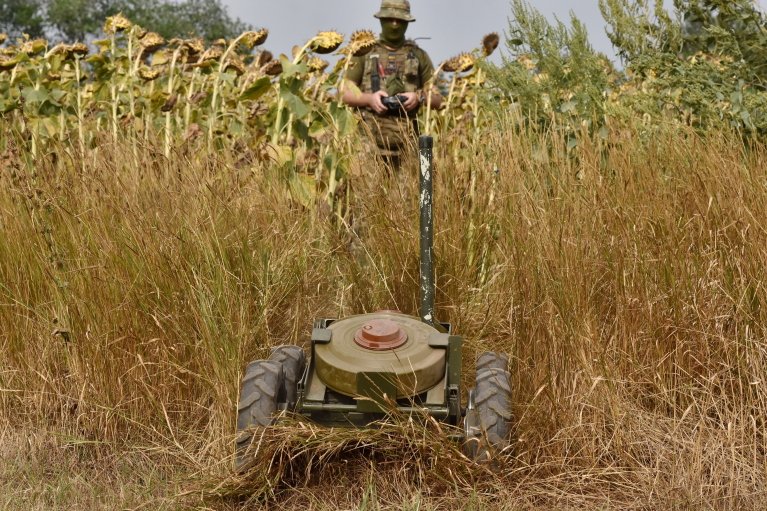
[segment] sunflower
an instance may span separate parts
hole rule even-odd
[[[161,107],[160,110],[165,113],[170,112],[176,106],[178,99],[178,94],[173,93],[169,96]]]
[[[457,57],[451,57],[440,64],[440,66],[444,72],[455,72],[457,69]]]
[[[442,69],[447,72],[465,72],[471,70],[475,63],[475,58],[471,55],[467,53],[463,53],[451,58],[442,63]]]
[[[64,43],[59,43],[47,52],[46,57],[56,55],[63,55],[65,58],[70,52],[70,46]]]
[[[161,71],[157,69],[153,69],[143,66],[138,69],[138,74],[140,78],[146,81],[152,81],[159,77]]]
[[[27,40],[22,43],[19,48],[19,53],[24,53],[28,55],[32,55],[37,54],[45,50],[47,43],[44,39],[35,39],[33,40]]]
[[[282,73],[282,65],[280,61],[275,59],[271,61],[262,67],[263,73],[269,76],[276,76]]]
[[[165,39],[157,33],[153,32],[147,32],[140,38],[139,43],[142,49],[146,53],[150,53],[158,49],[165,44]]]
[[[497,33],[493,32],[488,34],[483,37],[482,44],[483,50],[486,57],[490,56],[497,48],[499,44],[500,39]]]
[[[99,39],[91,41],[93,42],[91,43],[98,48],[98,52],[101,53],[105,52],[109,50],[111,46],[111,41],[108,39]]]
[[[270,52],[265,50],[258,53],[255,58],[254,63],[254,67],[261,68],[273,59],[273,54]]]
[[[206,50],[201,56],[199,62],[201,64],[212,61],[217,60],[221,58],[224,52],[223,47],[215,45]]]
[[[262,45],[266,40],[268,36],[268,30],[264,29],[261,29],[256,31],[250,31],[246,32],[239,37],[241,43],[251,51],[254,47]]]
[[[458,72],[466,72],[471,70],[475,64],[476,60],[474,56],[470,54],[466,53],[462,53],[462,54],[458,56]]]
[[[2,44],[6,41],[8,36],[4,33],[0,33],[0,44]]]
[[[87,46],[82,43],[78,43],[70,45],[62,43],[55,46],[46,54],[46,58],[55,55],[61,55],[65,60],[73,58],[77,55],[85,55],[89,52]]]
[[[224,64],[223,70],[225,72],[231,69],[235,71],[238,76],[244,74],[246,70],[245,65],[242,60],[238,55],[233,53],[229,55],[229,56]]]
[[[83,43],[78,42],[71,45],[70,49],[73,54],[76,55],[82,56],[87,55],[89,51],[88,46]]]
[[[190,54],[202,54],[205,50],[204,41],[200,38],[196,38],[192,39],[187,39],[182,41],[181,45],[188,50]]]
[[[307,63],[307,66],[310,72],[322,73],[328,66],[330,63],[320,58],[315,56],[309,59]]]
[[[0,56],[0,71],[5,71],[13,69],[17,65],[18,61],[16,58],[13,58]]]
[[[132,22],[122,15],[122,12],[107,18],[105,22],[104,28],[104,32],[108,34],[113,34],[124,31],[129,30],[133,26]]]
[[[310,47],[315,53],[322,54],[328,54],[334,52],[343,42],[343,35],[335,31],[324,31],[318,33],[310,42]]]
[[[168,48],[165,48],[153,53],[151,59],[151,66],[156,67],[165,65],[171,62],[173,54],[173,51]]]
[[[343,54],[356,56],[363,56],[369,52],[376,43],[377,40],[373,32],[369,30],[360,30],[353,33],[350,38],[349,44],[341,51]]]

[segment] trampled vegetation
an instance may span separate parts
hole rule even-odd
[[[767,151],[761,139],[763,91],[739,60],[722,50],[694,51],[682,58],[660,43],[637,49],[621,74],[589,48],[582,28],[548,25],[523,3],[513,2],[508,61],[497,69],[482,62],[495,42],[442,64],[448,108],[419,114],[436,138],[437,311],[466,338],[465,360],[488,348],[511,355],[516,435],[512,450],[491,466],[471,464],[437,425],[401,417],[374,431],[328,431],[297,419],[270,433],[263,444],[262,463],[246,478],[231,475],[238,381],[247,361],[267,355],[271,345],[306,342],[313,319],[382,309],[417,310],[418,280],[415,160],[406,162],[406,179],[395,178],[366,154],[353,113],[333,100],[345,60],[327,69],[316,60],[322,51],[362,52],[369,36],[361,32],[343,42],[335,32],[320,33],[289,58],[272,59],[260,48],[266,33],[255,31],[207,48],[195,40],[161,42],[123,18],[110,19],[98,50],[28,41],[6,47],[0,61],[0,401],[0,503],[11,509],[94,509],[139,508],[287,509],[600,508],[763,509],[766,503],[767,322],[764,277],[767,260]],[[632,27],[619,10],[636,4],[608,1],[619,48],[635,48],[639,27],[690,38],[662,16]],[[362,218],[366,229],[358,236],[351,226]],[[690,78],[707,74],[710,88]]]

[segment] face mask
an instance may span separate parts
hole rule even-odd
[[[382,41],[388,45],[395,47],[401,46],[405,41],[405,33],[409,22],[399,20],[381,19],[381,25],[382,29],[381,36]]]

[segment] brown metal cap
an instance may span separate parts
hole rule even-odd
[[[404,345],[407,341],[407,334],[393,321],[386,319],[371,319],[364,324],[355,334],[354,339],[356,344],[364,348],[375,351],[382,351],[395,349]]]

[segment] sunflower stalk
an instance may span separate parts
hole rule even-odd
[[[224,72],[228,57],[234,50],[245,38],[252,37],[252,32],[244,32],[229,44],[219,60],[218,69],[213,81],[213,91],[211,99],[211,113],[208,122],[208,147],[211,149],[217,121],[219,113],[218,110],[218,99],[220,91],[221,76]]]
[[[339,92],[339,96],[342,96],[344,92],[344,88],[345,78],[352,59],[354,55],[350,51],[349,54],[345,57],[343,66],[342,71],[339,75],[337,82],[336,87]]]
[[[315,82],[312,90],[311,97],[314,101],[325,99],[322,95],[324,92],[324,88],[322,87],[325,83],[325,81],[322,77],[318,77]]]
[[[165,113],[165,133],[164,154],[166,158],[170,158],[171,135],[172,121],[172,108]],[[174,73],[178,57],[182,48],[179,47],[174,50],[169,71],[167,92],[169,99],[172,95],[174,90]]]
[[[58,113],[59,127],[59,141],[64,141],[66,134],[66,116],[65,112],[62,108]]]
[[[278,101],[276,109],[275,123],[273,129],[271,141],[272,145],[277,145],[283,128],[281,122],[282,112],[284,108],[284,101],[281,94],[282,84],[281,79],[278,88]],[[293,65],[300,63],[304,56],[315,41],[316,37],[309,40],[296,54],[292,62]]]
[[[133,68],[130,64],[133,60],[133,33],[136,27],[135,25],[131,28],[131,32],[127,37],[128,72],[126,78],[121,82],[120,93],[127,88],[128,90],[129,102],[129,106],[131,117],[135,117],[135,100],[133,86],[134,72]]]
[[[37,157],[38,151],[38,139],[39,137],[40,123],[35,124],[33,129],[31,129],[31,153],[33,158]],[[42,69],[36,73],[36,77],[35,82],[33,87],[35,91],[39,91],[41,87],[42,83]]]
[[[427,84],[428,89],[427,93],[426,110],[426,114],[425,125],[427,134],[432,133],[431,119],[432,109],[432,96],[434,88],[434,81],[439,75],[445,63],[441,63],[435,71],[431,80]]]
[[[75,60],[76,97],[76,110],[78,129],[78,141],[81,154],[84,154],[85,148],[85,144],[83,120],[82,95],[80,55],[75,54]]]
[[[111,114],[111,121],[112,133],[115,141],[117,138],[117,127],[118,123],[117,119],[118,115],[118,104],[117,81],[113,79],[110,84]],[[112,32],[110,39],[110,44],[111,52],[110,56],[114,74],[117,70],[117,49],[116,32]]]
[[[479,93],[482,86],[483,80],[483,74],[482,69],[477,69],[475,80],[475,90],[473,106],[472,110],[473,116],[474,140],[479,140],[479,125],[480,111],[479,107],[480,99],[480,95]]]
[[[326,197],[326,201],[332,212],[334,205],[334,201],[335,195],[338,185],[338,180],[336,174],[335,168],[329,169],[328,184],[328,188]],[[322,160],[319,161],[320,169],[322,169]]]
[[[457,97],[461,99],[465,98],[468,84],[467,80],[462,80],[460,91]],[[453,158],[458,160],[459,156],[459,146],[454,144],[453,149]]]
[[[144,109],[143,122],[144,134],[143,138],[144,142],[148,142],[150,135],[150,126],[153,122],[153,117],[148,109]],[[152,97],[155,91],[155,80],[151,81],[149,86],[148,97]]]
[[[188,130],[191,123],[191,106],[192,98],[194,95],[195,87],[197,80],[200,76],[200,72],[199,68],[195,68],[192,73],[190,80],[189,85],[187,92],[184,110],[184,129]]]
[[[471,145],[475,146],[477,141],[480,140],[479,133],[479,91],[482,81],[482,69],[477,69],[475,76],[475,88],[472,109],[473,116],[472,120],[474,132],[474,136],[472,140],[476,142]],[[476,167],[472,165],[470,168],[470,200],[473,209],[476,202],[476,192],[477,172]]]
[[[130,116],[131,122],[136,118],[135,95],[135,77],[136,69],[130,64],[133,60],[133,36],[138,26],[134,25],[128,35],[127,40],[128,72],[122,86],[128,90]],[[134,162],[138,167],[139,153],[134,132],[131,129],[129,136],[132,139],[131,150]],[[142,52],[140,49],[136,60],[138,61]]]
[[[332,31],[328,32],[321,32],[309,40],[294,56],[292,61],[292,65],[298,65],[304,58],[310,50],[320,53],[325,53],[334,51],[340,45],[343,40],[342,36],[335,32]],[[278,143],[284,127],[282,124],[282,112],[285,107],[285,103],[281,93],[283,84],[281,79],[278,88],[278,101],[276,111],[275,123],[273,129],[271,143],[276,146]],[[292,113],[288,121],[289,138],[292,131]]]
[[[290,112],[288,118],[287,122],[287,126],[286,143],[289,145],[291,145],[293,141],[292,139],[293,137],[293,130],[294,116],[293,112]]]
[[[449,90],[449,91],[444,110],[444,115],[447,116],[450,112],[450,108],[452,104],[455,94],[456,84],[457,86],[458,75],[454,74],[451,80],[451,84]]]
[[[11,73],[9,85],[14,85],[16,80],[17,74],[19,67],[18,65],[15,65],[11,71]]]

